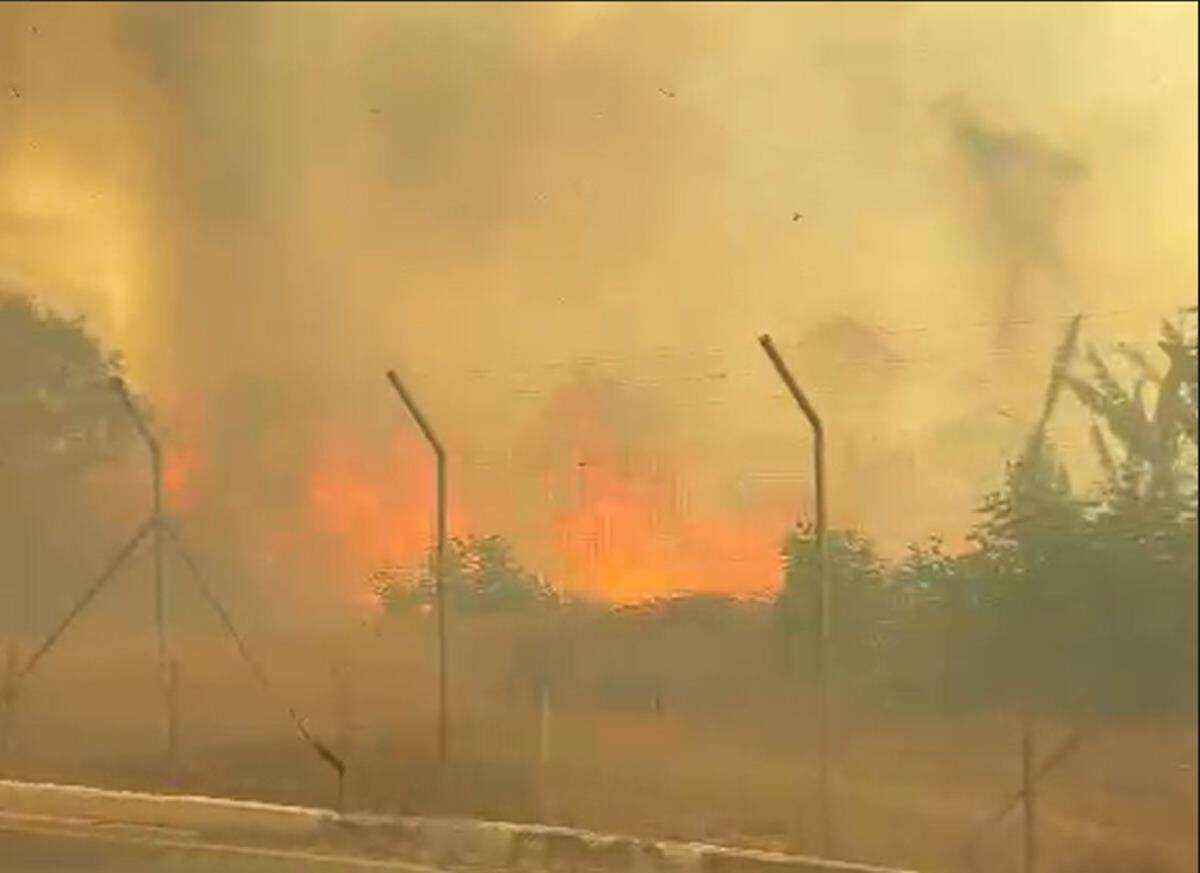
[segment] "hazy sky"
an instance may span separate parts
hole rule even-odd
[[[157,407],[208,490],[193,506],[234,507],[286,537],[300,535],[286,513],[301,480],[312,509],[375,561],[390,548],[391,515],[418,518],[406,543],[425,537],[427,470],[382,372],[398,367],[450,446],[458,526],[512,535],[531,564],[586,589],[610,585],[590,548],[637,565],[612,590],[755,587],[783,525],[811,511],[807,431],[755,341],[769,330],[829,424],[832,521],[861,528],[889,552],[930,531],[959,538],[1035,414],[1051,350],[1072,313],[1083,311],[1088,340],[1153,340],[1158,319],[1194,298],[1196,287],[1196,8],[1194,4],[614,5],[9,5],[0,6],[0,284],[86,316],[106,344],[125,351],[133,379]],[[607,546],[596,527],[624,518]]]

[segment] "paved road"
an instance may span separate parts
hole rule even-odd
[[[423,865],[307,853],[202,844],[170,835],[135,833],[100,833],[65,820],[0,817],[0,872],[5,873],[219,873],[360,873],[367,870],[385,870],[403,873],[446,873]]]

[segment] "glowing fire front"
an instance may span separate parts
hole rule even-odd
[[[555,586],[577,596],[627,603],[684,592],[756,595],[773,590],[780,582],[779,545],[789,520],[785,512],[739,511],[709,504],[698,506],[680,483],[679,457],[663,458],[618,433],[594,395],[594,386],[571,384],[552,398],[546,410],[557,425],[556,444],[542,453],[542,493],[484,492],[486,499],[511,508],[524,499],[539,502],[541,541],[514,541],[518,560],[523,556]],[[295,500],[263,506],[257,515],[267,540],[268,565],[298,583],[302,575],[358,608],[377,608],[371,579],[378,570],[395,566],[416,572],[434,541],[434,459],[414,428],[398,427],[383,445],[367,446],[341,427],[328,423],[313,430],[291,429],[263,436],[257,457],[274,459],[260,465],[296,483]],[[178,427],[164,449],[164,484],[170,511],[186,513],[203,507],[216,457],[206,441],[205,416],[197,412]],[[492,533],[473,529],[452,476],[449,500],[449,536]],[[293,456],[300,469],[293,473],[271,437],[306,446]]]

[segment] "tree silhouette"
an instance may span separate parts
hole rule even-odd
[[[1175,500],[1195,481],[1193,463],[1184,463],[1184,449],[1189,441],[1194,449],[1197,439],[1197,348],[1194,327],[1186,337],[1184,330],[1163,321],[1158,346],[1167,359],[1166,370],[1160,374],[1140,352],[1127,346],[1119,347],[1120,354],[1135,366],[1140,376],[1131,387],[1122,386],[1107,363],[1093,346],[1088,353],[1093,379],[1071,377],[1067,381],[1075,395],[1093,414],[1092,438],[1108,479],[1109,487],[1130,497]],[[1113,454],[1105,431],[1119,444],[1121,454]],[[1155,396],[1152,409],[1146,397],[1147,388],[1152,386]]]
[[[936,537],[914,545],[899,564],[882,568],[861,538],[849,533],[834,537],[829,560],[838,590],[838,634],[842,660],[874,694],[896,691],[910,703],[951,706],[998,700],[997,695],[1034,695],[1050,706],[1080,698],[1107,710],[1147,711],[1194,700],[1196,667],[1197,516],[1196,463],[1196,340],[1193,326],[1164,324],[1158,347],[1167,360],[1160,370],[1127,346],[1118,350],[1138,374],[1134,385],[1124,385],[1094,347],[1086,351],[1087,376],[1073,373],[1081,322],[1074,318],[1053,358],[1040,416],[997,490],[984,498],[966,550],[951,555]],[[1092,440],[1105,479],[1098,489],[1081,490],[1072,482],[1049,427],[1063,396],[1073,396],[1093,415]],[[780,619],[793,635],[815,636],[815,555],[811,538],[802,531],[789,535],[784,551],[785,585],[778,599]]]
[[[17,294],[0,295],[0,473],[6,480],[78,472],[105,458],[111,457],[128,433],[127,418],[113,393],[110,380],[122,370],[119,354],[105,355],[96,341],[85,332],[83,319],[67,320],[53,313],[39,310],[31,300]]]
[[[515,611],[547,604],[555,599],[555,593],[534,574],[525,569],[516,561],[510,544],[499,535],[450,539],[445,557],[444,580],[449,607],[459,612],[476,613]],[[436,602],[435,555],[430,551],[423,569],[414,575],[394,570],[376,573],[376,593],[387,611],[394,612],[430,605]]]
[[[6,582],[0,602],[0,625],[27,630],[49,616],[41,613],[58,607],[53,601],[77,567],[73,565],[96,521],[85,501],[85,475],[120,451],[133,433],[127,416],[109,381],[122,370],[120,357],[105,354],[96,340],[87,334],[82,319],[69,320],[42,309],[25,296],[0,292],[0,546],[5,556]]]

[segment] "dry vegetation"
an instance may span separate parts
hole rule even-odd
[[[549,822],[653,836],[816,851],[812,673],[818,562],[812,530],[797,529],[782,537],[782,590],[771,602],[691,597],[623,611],[562,602],[495,537],[454,542],[445,577],[449,596],[452,760],[440,767],[435,754],[436,655],[428,573],[389,580],[378,620],[346,626],[337,613],[289,602],[286,588],[239,612],[276,688],[265,694],[171,563],[168,605],[174,652],[182,666],[182,746],[176,773],[165,768],[163,709],[157,682],[150,596],[140,584],[114,584],[21,684],[6,771],[20,777],[329,805],[336,798],[334,774],[295,734],[286,709],[293,703],[349,762],[348,804],[361,809]],[[1018,864],[1020,813],[983,833],[969,855],[966,843],[1020,784],[1018,702],[1036,703],[1039,759],[1077,729],[1083,744],[1039,784],[1038,829],[1044,870],[1186,871],[1196,869],[1196,333],[1164,323],[1159,347],[1167,358],[1152,411],[1142,400],[1144,379],[1127,388],[1093,348],[1087,377],[1071,374],[1078,319],[1054,359],[1042,416],[998,492],[985,496],[969,549],[949,554],[936,539],[914,547],[904,562],[887,564],[854,531],[829,531],[825,564],[837,608],[837,715],[834,726],[836,855],[933,871],[1006,871]],[[62,403],[48,404],[38,379],[22,386],[26,418],[7,430],[7,456],[27,460],[0,473],[26,501],[1,503],[12,578],[57,584],[13,589],[5,620],[25,657],[76,593],[84,559],[77,530],[90,529],[86,500],[64,515],[56,501],[79,487],[73,471],[101,463],[115,437],[101,416],[80,413],[86,428],[61,410],[107,408],[109,366],[84,354],[90,395],[66,379]],[[1050,434],[1051,411],[1065,387],[1092,412],[1106,479],[1093,493],[1072,487]],[[5,310],[19,331],[78,340],[78,325],[43,320],[18,301]],[[212,584],[236,606],[256,580],[219,573]],[[125,568],[125,583],[152,578],[144,555]],[[539,704],[543,687],[553,700],[547,744]]]
[[[418,620],[390,623],[379,632],[314,644],[312,640],[258,641],[281,694],[310,713],[315,728],[344,748],[351,766],[347,797],[351,807],[556,822],[604,830],[772,847],[804,848],[813,839],[812,709],[798,690],[769,669],[766,649],[752,616],[734,633],[724,634],[719,650],[694,627],[654,641],[631,634],[578,646],[572,664],[576,685],[560,689],[553,709],[549,764],[539,764],[539,715],[535,697],[513,672],[521,629],[508,619],[471,619],[454,627],[453,762],[440,774],[435,759],[433,639]],[[101,621],[94,621],[56,655],[54,663],[25,689],[9,772],[23,777],[127,787],[171,789],[320,805],[334,801],[333,775],[292,734],[280,705],[264,697],[227,647],[202,636],[178,642],[184,677],[182,768],[175,780],[165,777],[159,756],[162,741],[150,639],[105,639]],[[982,837],[972,859],[961,850],[971,831],[1019,785],[1018,725],[1011,713],[991,709],[954,717],[891,713],[860,703],[843,708],[838,724],[836,803],[839,842],[856,858],[933,870],[1008,870],[1018,862],[1020,811]],[[1085,741],[1043,784],[1041,839],[1046,870],[1187,871],[1196,868],[1196,726],[1192,717],[1093,720],[1086,728]],[[1044,750],[1079,724],[1079,714],[1044,714],[1037,732]],[[663,668],[652,692],[636,668],[646,655]],[[742,669],[745,682],[724,681]]]

